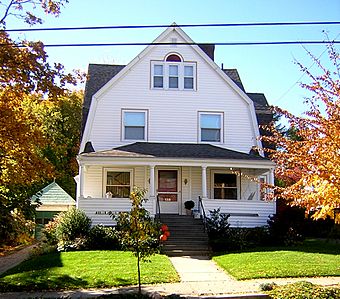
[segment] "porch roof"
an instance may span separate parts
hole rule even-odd
[[[269,162],[269,159],[253,154],[248,154],[207,144],[172,143],[162,143],[140,142],[118,147],[108,150],[84,152],[81,156],[94,157],[141,158],[164,158],[197,159],[232,160],[263,161]]]

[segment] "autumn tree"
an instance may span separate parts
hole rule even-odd
[[[0,129],[0,239],[2,243],[6,239],[13,213],[17,213],[23,217],[29,217],[29,205],[28,196],[37,188],[36,184],[49,177],[53,176],[54,168],[42,151],[49,143],[40,129],[40,119],[25,108],[24,103],[34,97],[44,97],[52,101],[59,99],[67,93],[69,84],[76,84],[78,77],[74,74],[70,74],[66,72],[61,64],[56,63],[52,65],[49,61],[42,42],[14,41],[5,30],[0,30],[0,118],[1,122]],[[5,2],[0,0],[0,8],[5,10],[0,12],[0,25],[6,30],[6,17],[13,16],[20,18],[29,24],[42,23],[41,19],[33,13],[33,9],[41,7],[46,14],[58,15],[62,6],[67,0],[13,0]]]
[[[132,207],[130,212],[122,212],[117,215],[113,214],[113,219],[117,221],[116,229],[123,249],[128,250],[133,252],[137,259],[137,268],[139,291],[141,294],[141,277],[140,262],[145,260],[152,255],[159,252],[160,241],[161,233],[160,226],[158,223],[151,219],[149,212],[143,207],[143,203],[148,199],[145,199],[146,190],[135,187],[130,195],[131,203]]]
[[[58,183],[66,191],[71,195],[75,196],[75,182],[73,178],[78,172],[78,165],[76,160],[76,156],[79,150],[81,119],[83,92],[77,91],[69,92],[55,100],[33,97],[23,103],[25,111],[26,111],[37,120],[37,125],[39,130],[47,141],[40,150],[41,154],[53,167],[53,173],[54,177]]]
[[[276,163],[276,176],[282,179],[286,179],[286,185],[282,187],[275,186],[277,196],[285,199],[289,204],[304,207],[308,213],[312,211],[315,219],[334,216],[334,209],[340,207],[340,82],[339,55],[332,44],[328,44],[328,51],[331,67],[326,68],[322,62],[309,53],[318,68],[318,74],[314,74],[299,63],[301,70],[307,74],[312,82],[301,85],[311,94],[305,101],[308,110],[301,116],[296,116],[289,112],[278,107],[274,108],[275,112],[283,116],[289,122],[290,134],[284,134],[275,128],[274,124],[269,128],[270,134],[261,138],[265,141],[270,142],[276,145],[276,149],[266,149],[270,156]]]

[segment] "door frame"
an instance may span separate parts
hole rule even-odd
[[[181,179],[182,175],[182,171],[181,167],[164,167],[160,166],[155,168],[155,186],[156,196],[158,196],[158,191],[159,175],[159,171],[168,170],[176,170],[177,172],[177,212],[174,213],[177,214],[181,215],[182,211],[182,183],[181,185],[182,180]],[[162,214],[162,210],[161,208],[161,212]]]

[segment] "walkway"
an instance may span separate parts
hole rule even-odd
[[[30,245],[18,251],[12,253],[8,255],[1,257],[0,258],[0,275],[3,273],[19,264],[25,260],[29,258],[31,250],[36,245]]]

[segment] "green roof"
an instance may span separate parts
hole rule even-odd
[[[75,204],[75,200],[64,190],[55,182],[52,182],[52,183],[45,187],[37,193],[37,195],[33,195],[31,199],[33,203],[38,201],[38,200],[43,204],[50,204],[73,205]]]

